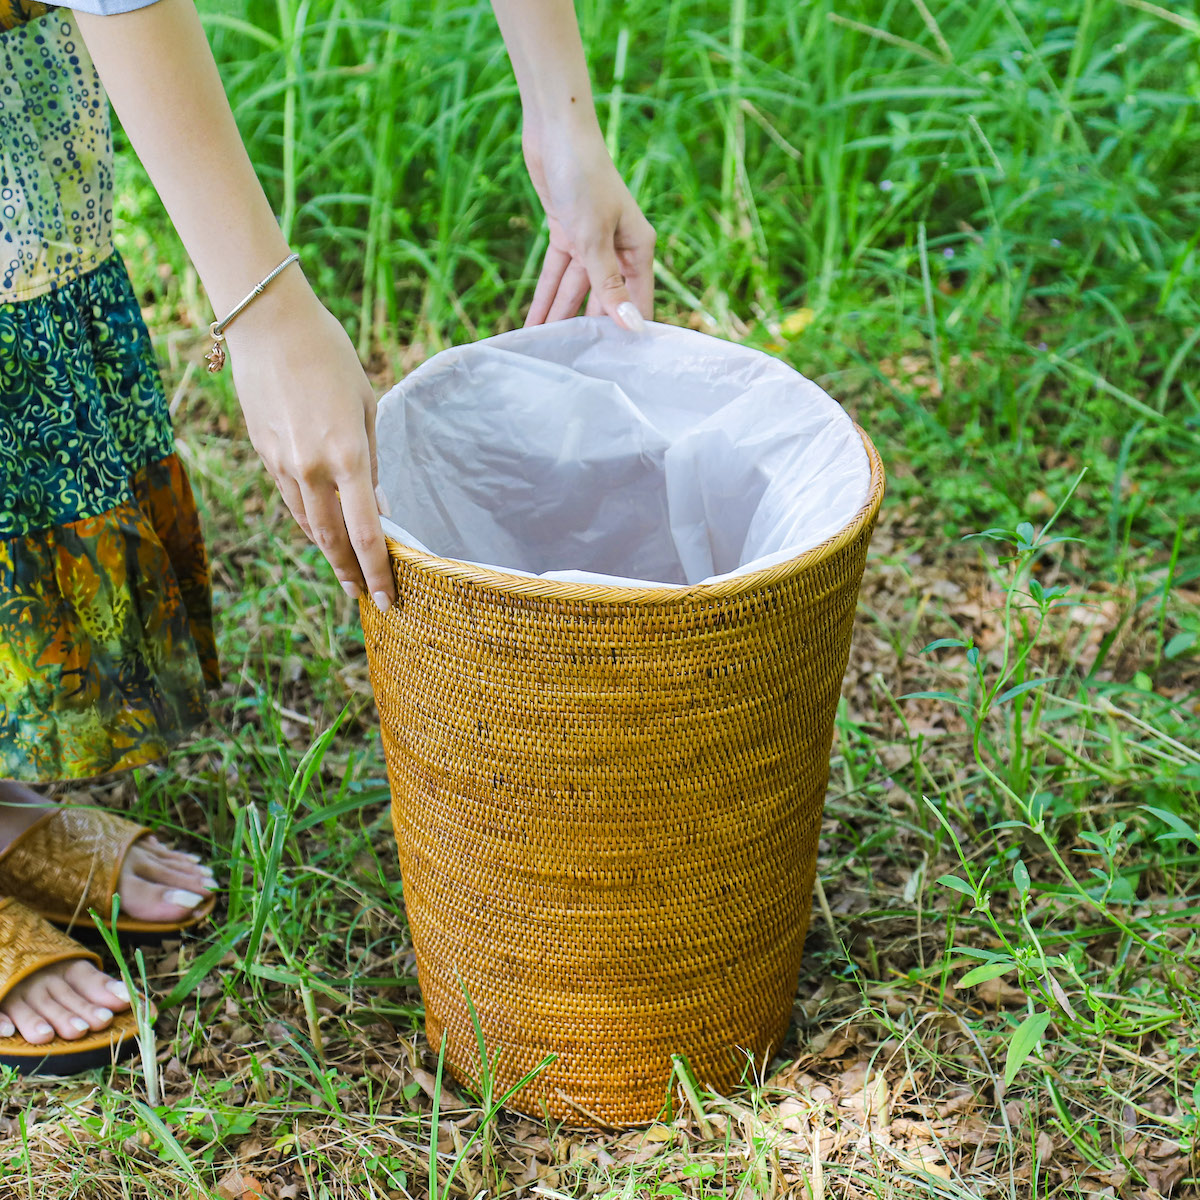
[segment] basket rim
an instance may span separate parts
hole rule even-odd
[[[389,555],[393,562],[454,581],[515,596],[564,602],[664,605],[720,600],[761,590],[812,570],[846,546],[875,521],[884,495],[885,472],[879,454],[864,430],[854,422],[867,454],[871,470],[868,498],[851,521],[829,539],[791,559],[760,570],[711,583],[683,587],[610,585],[557,580],[527,576],[424,553],[385,535]]]

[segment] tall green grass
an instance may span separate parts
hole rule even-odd
[[[1194,4],[1167,9],[1137,0],[941,0],[812,0],[784,5],[761,0],[675,0],[662,4],[579,0],[600,117],[623,172],[659,232],[659,305],[667,317],[769,346],[858,408],[891,453],[914,469],[897,477],[900,493],[932,497],[952,527],[1026,514],[1026,497],[1064,486],[1081,464],[1093,467],[1080,495],[1081,512],[1123,543],[1167,548],[1180,515],[1196,520],[1200,411],[1194,367],[1200,345],[1200,24]],[[517,91],[487,2],[199,0],[241,128],[283,224],[322,295],[351,331],[364,356],[416,343],[419,354],[520,323],[544,247],[540,212],[520,159]],[[148,288],[198,321],[209,318],[137,169],[127,165],[120,190],[136,271]],[[801,306],[815,314],[802,336],[785,338],[779,321]],[[1163,481],[1169,472],[1185,507],[1168,514]],[[971,457],[989,464],[984,477],[960,470]],[[915,354],[922,366],[896,372],[890,364]]]

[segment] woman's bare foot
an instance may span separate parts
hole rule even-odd
[[[88,961],[78,959],[46,967],[14,986],[0,1002],[0,1037],[20,1036],[28,1043],[38,1045],[53,1041],[56,1037],[76,1041],[91,1032],[100,1032],[112,1022],[114,1014],[130,1008],[128,993],[124,984],[105,975]]]
[[[136,920],[157,923],[169,923],[187,920],[210,895],[216,884],[210,868],[201,864],[197,856],[171,850],[155,837],[146,837],[135,843],[127,854],[118,883],[121,913]],[[0,780],[0,851],[5,848],[53,806],[30,788],[12,780]]]

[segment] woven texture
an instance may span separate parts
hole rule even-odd
[[[630,1124],[654,1119],[668,1099],[673,1053],[685,1054],[699,1082],[726,1091],[762,1068],[787,1030],[808,920],[833,725],[867,548],[883,491],[882,465],[864,436],[873,469],[870,500],[843,533],[791,562],[740,578],[678,591],[608,587],[530,579],[442,560],[390,543],[400,600],[386,615],[362,605],[366,642],[389,768],[400,865],[432,1046],[446,1038],[446,1063],[459,1078],[478,1079],[480,1065],[466,992],[478,1015],[500,1093],[556,1056],[511,1102],[519,1110],[573,1121]]]
[[[101,961],[98,956],[84,949],[32,911],[13,899],[0,900],[0,1000],[4,997],[15,985],[45,966],[60,962],[82,959],[100,966]]]
[[[76,914],[85,918],[91,908],[107,919],[111,911],[113,894],[128,848],[149,830],[101,809],[59,806],[13,842],[0,857],[0,895],[12,896],[52,918],[71,920]]]

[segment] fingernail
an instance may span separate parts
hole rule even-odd
[[[113,980],[108,982],[107,987],[110,992],[120,1000],[126,1002],[130,1002],[130,994],[128,989],[122,981]]]
[[[93,1010],[93,1017],[96,1022],[103,1024],[112,1020],[114,1015],[112,1011],[106,1008],[97,1008]]]
[[[204,900],[203,896],[186,890],[171,890],[165,893],[165,900],[171,904],[186,908],[195,908]]]
[[[617,314],[624,327],[634,333],[643,333],[646,329],[646,322],[636,305],[630,301],[625,301],[618,306]]]
[[[15,1026],[9,1019],[4,1019],[0,1021],[0,1037],[10,1037],[14,1035],[16,1031]]]
[[[71,1018],[69,1022],[72,1028],[80,1032],[86,1032],[90,1030],[90,1024],[82,1018],[76,1016]]]
[[[341,585],[344,591],[351,600],[356,601],[360,598],[361,592],[358,586],[351,581],[341,580]]]
[[[390,609],[392,602],[385,592],[379,591],[374,593],[372,598],[378,609],[382,612],[386,612]]]

